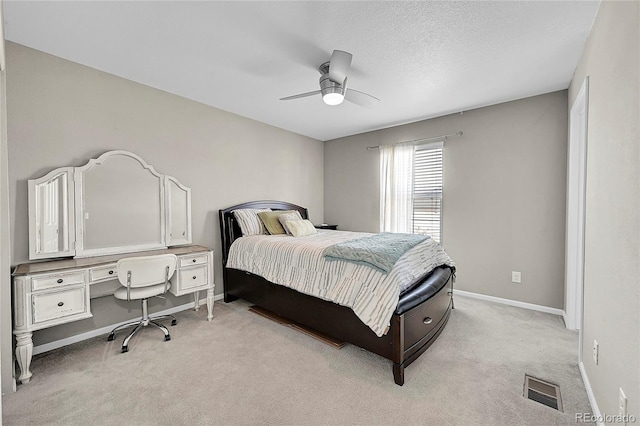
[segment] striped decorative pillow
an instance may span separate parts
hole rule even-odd
[[[239,209],[232,212],[238,222],[243,236],[267,234],[267,233],[263,223],[258,216],[259,212],[271,211],[271,209]]]

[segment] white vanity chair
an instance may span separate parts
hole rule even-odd
[[[128,343],[135,334],[144,327],[152,325],[163,331],[165,341],[171,340],[170,334],[167,328],[155,321],[172,318],[171,326],[176,325],[176,319],[171,315],[165,315],[153,317],[148,316],[148,298],[165,294],[171,287],[170,279],[176,270],[177,258],[175,254],[163,254],[159,255],[123,258],[118,261],[116,266],[118,278],[123,287],[115,290],[114,297],[121,300],[142,300],[142,318],[138,321],[127,323],[114,328],[108,336],[108,341],[115,340],[115,332],[121,329],[134,326],[133,330],[124,340],[122,346],[122,352],[128,352]]]

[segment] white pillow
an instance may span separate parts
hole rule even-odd
[[[302,218],[298,210],[290,213],[284,213],[278,216],[278,219],[284,229],[286,234],[290,235],[292,234],[289,229],[286,223],[287,221],[296,220],[302,220]]]
[[[287,225],[291,232],[294,237],[309,236],[317,233],[315,226],[308,220],[291,220],[287,221]]]
[[[238,209],[233,211],[234,216],[238,222],[243,236],[267,234],[267,232],[263,223],[258,216],[258,212],[272,211],[268,208],[266,209]]]

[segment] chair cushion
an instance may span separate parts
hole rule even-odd
[[[147,298],[163,294],[165,289],[165,284],[164,283],[158,284],[152,286],[136,288],[132,288],[130,292],[130,299],[134,300]],[[121,300],[127,300],[127,287],[121,287],[114,292],[114,297]],[[167,291],[171,286],[170,282],[167,286]]]

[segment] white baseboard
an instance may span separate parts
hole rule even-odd
[[[583,362],[580,362],[578,365],[582,378],[594,416],[597,420],[597,426],[604,426],[603,418],[600,411],[588,378]]]
[[[35,355],[66,346],[75,343],[102,335],[108,333],[116,327],[120,325],[125,324],[132,321],[131,319],[103,327],[55,341],[33,347],[33,355]],[[165,310],[153,313],[154,316],[163,315],[167,315],[186,310],[191,309],[194,307],[193,303],[189,303],[170,308]],[[222,300],[224,296],[222,293],[214,297],[214,301]],[[199,301],[199,306],[206,305],[206,298]]]
[[[491,296],[454,289],[454,295],[478,299],[522,308],[537,311],[548,313],[565,317],[565,311],[560,309],[518,301]]]

